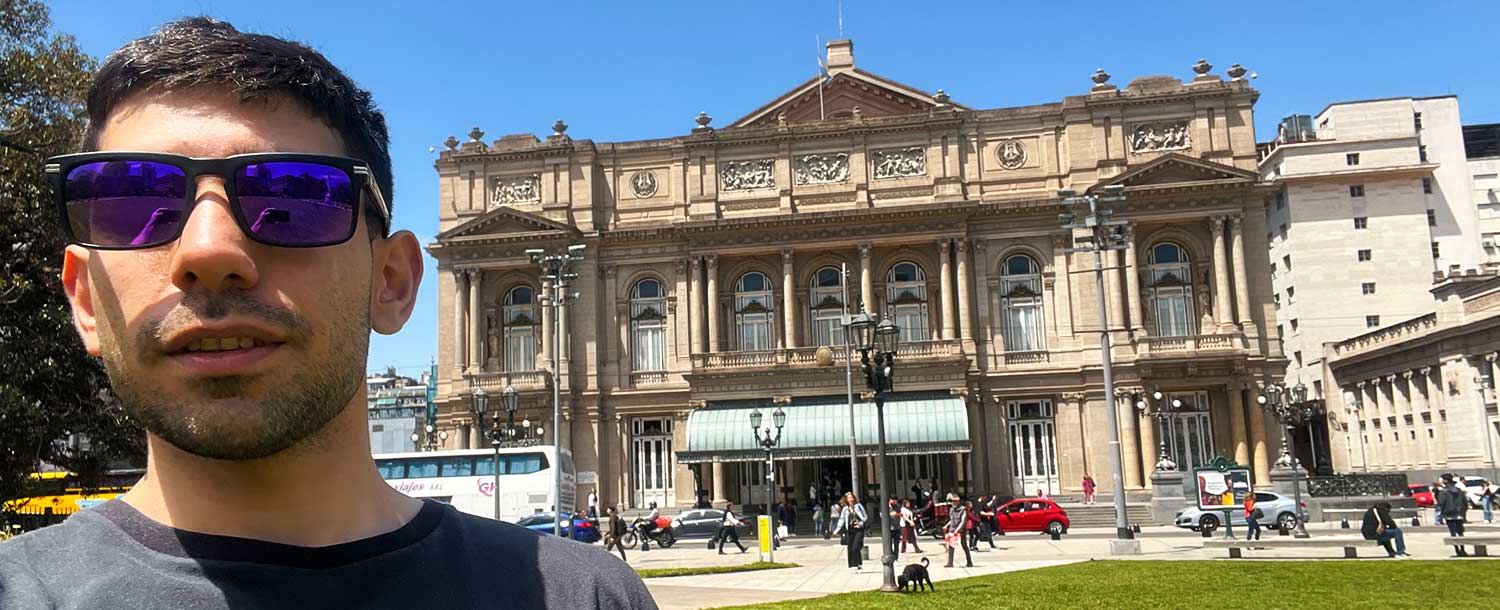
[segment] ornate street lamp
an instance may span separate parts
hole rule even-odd
[[[1145,414],[1152,416],[1156,421],[1159,450],[1159,458],[1155,465],[1155,471],[1174,471],[1178,470],[1178,464],[1171,459],[1168,450],[1167,427],[1165,423],[1182,405],[1180,399],[1173,398],[1170,402],[1166,401],[1166,395],[1155,387],[1149,395],[1139,398],[1136,403],[1136,408]]]
[[[494,433],[486,429],[485,418],[488,407],[488,396],[482,389],[476,386],[471,390],[471,408],[477,419],[479,428],[485,438],[491,440],[494,450],[494,460],[493,464],[495,475],[492,490],[492,495],[494,499],[493,516],[495,521],[500,521],[499,476],[499,447]],[[498,428],[498,414],[494,423]]]
[[[771,415],[775,430],[774,437],[769,429],[762,436],[763,415],[757,407],[749,415],[751,425],[756,441],[766,452],[766,512],[770,522],[770,535],[772,539],[768,561],[774,563],[774,557],[776,529],[775,515],[772,511],[772,501],[774,497],[774,459],[773,450],[779,443],[787,414],[778,406]]]
[[[1301,497],[1301,472],[1290,446],[1293,427],[1310,420],[1318,414],[1317,406],[1307,403],[1307,387],[1301,383],[1289,389],[1275,383],[1271,383],[1266,386],[1257,400],[1261,408],[1277,420],[1282,432],[1282,454],[1276,463],[1276,468],[1287,468],[1292,469],[1295,507],[1293,513],[1295,524],[1293,535],[1298,538],[1310,538],[1300,513],[1303,505]]]
[[[899,329],[888,317],[876,324],[868,323],[860,327],[860,353],[869,393],[876,405],[878,438],[877,459],[877,469],[879,497],[877,501],[881,514],[882,571],[883,579],[881,591],[893,592],[898,590],[894,570],[895,557],[890,536],[890,512],[885,505],[889,498],[888,492],[884,418],[883,407],[888,394],[893,390],[894,362],[899,342]]]

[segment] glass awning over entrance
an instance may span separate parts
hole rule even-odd
[[[971,446],[966,409],[962,399],[945,393],[895,393],[885,403],[887,455],[909,455],[970,452]],[[692,412],[687,421],[687,449],[675,454],[680,463],[756,461],[765,455],[750,426],[750,412],[759,407],[768,423],[776,406],[769,399],[758,400],[710,402],[706,407]],[[849,409],[844,396],[795,397],[790,405],[783,406],[786,418],[780,442],[775,450],[777,459],[817,459],[849,456]],[[877,417],[875,404],[856,398],[854,409],[856,436],[860,456],[875,456],[877,447]]]

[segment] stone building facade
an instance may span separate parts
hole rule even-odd
[[[1266,193],[1257,176],[1252,107],[1258,96],[1237,65],[1222,78],[1201,60],[1190,80],[1150,75],[1118,89],[1101,70],[1085,93],[1042,105],[978,110],[855,67],[851,41],[828,44],[828,78],[814,78],[722,128],[702,114],[688,133],[650,140],[606,143],[574,138],[560,120],[545,141],[526,134],[485,142],[477,127],[463,144],[452,137],[437,161],[441,232],[428,249],[439,261],[439,418],[455,447],[478,445],[467,398],[475,387],[491,394],[515,386],[527,417],[551,417],[548,337],[557,325],[564,346],[558,358],[563,415],[562,443],[574,452],[584,493],[594,484],[608,503],[690,505],[697,489],[715,501],[762,501],[764,460],[746,415],[781,407],[787,415],[777,459],[777,484],[800,500],[824,477],[848,489],[854,467],[869,490],[874,442],[873,407],[859,399],[848,409],[841,317],[846,308],[893,319],[901,328],[895,391],[885,410],[897,490],[915,483],[1000,493],[1076,492],[1086,472],[1110,490],[1106,408],[1119,412],[1127,489],[1146,489],[1162,438],[1178,463],[1202,462],[1220,453],[1256,467],[1259,481],[1268,483],[1270,425],[1253,406],[1259,382],[1280,375],[1285,365],[1272,325],[1264,204]],[[1104,274],[1118,395],[1103,394],[1093,255],[1067,254],[1073,238],[1058,223],[1059,191],[1122,184],[1127,200],[1114,206],[1129,248],[1106,253]],[[541,286],[526,249],[587,245],[570,289],[579,294],[555,320],[536,302]],[[1179,401],[1183,409],[1157,422],[1135,406],[1157,388]],[[861,462],[850,464],[850,427],[855,428]]]

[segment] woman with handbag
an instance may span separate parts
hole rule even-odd
[[[949,519],[944,528],[944,539],[947,546],[948,560],[945,567],[953,567],[954,553],[955,547],[962,547],[966,560],[966,567],[973,567],[970,551],[964,539],[964,534],[968,521],[968,515],[957,494],[950,492],[947,497],[949,505]]]
[[[1260,540],[1261,528],[1259,522],[1264,516],[1263,511],[1255,505],[1254,493],[1246,494],[1244,507],[1248,530],[1246,540]]]
[[[846,492],[840,502],[843,506],[836,529],[841,535],[841,540],[847,544],[847,559],[850,572],[860,572],[862,568],[865,525],[868,520],[866,511],[861,503],[857,502],[852,492]]]

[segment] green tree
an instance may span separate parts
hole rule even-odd
[[[77,472],[88,482],[112,464],[143,461],[145,436],[112,396],[102,364],[85,351],[72,325],[71,315],[60,281],[61,255],[65,242],[43,167],[45,157],[76,151],[85,121],[84,102],[96,61],[81,50],[71,36],[52,33],[48,7],[33,0],[0,0],[0,502],[26,494],[28,474],[45,462]]]

